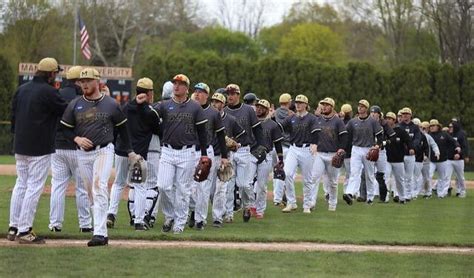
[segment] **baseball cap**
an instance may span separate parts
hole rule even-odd
[[[368,110],[370,106],[370,105],[368,101],[364,99],[361,100],[357,103],[360,105],[361,105],[365,106]]]
[[[295,99],[295,102],[299,102],[308,104],[308,99],[305,95],[299,94],[301,95],[297,95]]]
[[[173,83],[170,81],[168,81],[163,84],[162,95],[162,99],[164,100],[171,99],[173,92]]]
[[[86,68],[81,71],[79,79],[89,79],[100,80],[100,75],[98,71],[96,69],[92,68]]]
[[[401,116],[402,114],[400,109],[397,113],[398,116]]]
[[[216,94],[215,92],[211,98],[211,100],[216,100],[221,102],[225,104],[226,100],[226,98],[223,94],[216,92]]]
[[[139,79],[137,83],[137,87],[149,90],[153,90],[153,81],[149,78],[146,77]]]
[[[397,118],[394,112],[387,112],[387,115],[386,113],[385,118],[390,118],[396,120]]]
[[[186,75],[182,74],[178,74],[174,76],[172,80],[172,83],[176,83],[174,82],[178,81],[186,84],[188,88],[190,85],[190,81],[188,77]]]
[[[226,86],[226,91],[228,94],[231,93],[235,93],[240,94],[240,87],[238,85],[234,84],[230,84]]]
[[[375,105],[374,105],[370,108],[370,112],[375,113],[377,113],[382,114],[381,109],[379,106]]]
[[[400,112],[402,114],[408,114],[412,115],[412,112],[410,108],[406,107],[405,107],[401,109]]]
[[[208,94],[210,93],[210,89],[208,85],[204,83],[201,82],[197,84],[194,87],[194,89],[203,91],[204,92]]]
[[[434,126],[436,125],[441,127],[441,125],[437,119],[431,119],[429,123],[429,126]]]
[[[279,103],[287,103],[291,102],[292,99],[290,94],[286,93],[284,93],[280,95],[279,99]]]
[[[332,106],[333,107],[335,106],[335,102],[332,98],[328,97],[327,97],[320,101],[320,104],[328,104]]]
[[[80,74],[83,68],[82,66],[73,66],[69,68],[66,74],[66,79],[70,80],[77,79],[80,77]]]
[[[270,109],[270,105],[269,101],[268,101],[264,99],[261,99],[255,104],[258,105],[262,106],[268,109]]]
[[[349,113],[352,112],[352,106],[349,104],[343,104],[341,107],[341,112],[345,113]]]
[[[421,120],[419,118],[415,118],[411,121],[416,125],[419,126],[421,124]]]
[[[430,125],[428,121],[424,121],[421,123],[421,127],[424,128],[429,128]]]
[[[49,72],[57,72],[62,71],[62,69],[59,65],[56,59],[48,57],[44,58],[38,63],[37,69],[40,71]]]

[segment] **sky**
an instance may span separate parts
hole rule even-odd
[[[287,13],[291,7],[292,3],[298,2],[298,0],[263,0],[267,6],[265,9],[264,20],[265,26],[268,26],[276,24],[282,21],[282,17]],[[217,8],[219,0],[198,0],[205,6],[206,6],[210,16],[213,17],[218,13],[218,8]],[[230,5],[238,7],[242,0],[225,0],[230,7]],[[315,2],[323,3],[332,1],[326,0],[318,0]],[[246,0],[250,3],[260,1],[258,0]]]

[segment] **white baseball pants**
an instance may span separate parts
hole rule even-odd
[[[289,148],[285,162],[284,170],[286,175],[285,184],[285,190],[288,202],[288,204],[296,205],[296,198],[294,180],[298,166],[300,167],[303,178],[303,208],[310,208],[314,206],[313,199],[311,195],[314,191],[315,186],[312,171],[313,166],[314,158],[310,151],[309,145],[304,147],[297,147],[293,145]]]
[[[18,233],[28,232],[33,225],[35,215],[39,199],[44,188],[45,181],[46,181],[51,160],[51,155],[37,156],[30,156],[15,154],[16,164],[17,179],[12,193],[10,207],[10,221],[9,226],[18,228]]]
[[[358,193],[360,189],[362,169],[364,169],[365,176],[366,180],[367,194],[367,201],[373,201],[375,192],[374,188],[376,184],[374,172],[375,170],[375,163],[366,159],[366,156],[370,148],[368,147],[363,147],[353,146],[351,154],[351,159],[350,163],[351,169],[351,174],[349,179],[349,183],[347,189],[346,194],[350,194],[354,196]]]
[[[333,167],[331,163],[332,159],[335,154],[334,152],[319,152],[315,157],[313,167],[314,178],[316,186],[316,188],[319,188],[319,183],[321,179],[325,176],[327,177],[327,183],[323,182],[323,184],[326,188],[325,193],[327,192],[329,195],[329,202],[328,202],[330,206],[336,207],[337,203],[338,181],[339,173],[339,169]],[[318,190],[316,189],[314,200],[316,206],[316,201],[318,193]]]

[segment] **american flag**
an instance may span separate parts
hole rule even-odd
[[[79,15],[78,16],[79,26],[80,30],[81,42],[81,51],[86,60],[90,60],[92,55],[89,44],[89,35],[85,25]]]

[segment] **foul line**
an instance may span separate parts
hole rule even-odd
[[[468,247],[448,247],[426,246],[403,246],[379,245],[332,244],[303,242],[289,243],[280,243],[276,242],[272,243],[242,242],[220,242],[198,241],[156,241],[134,240],[110,240],[109,244],[107,248],[135,248],[139,249],[174,248],[180,248],[185,249],[192,248],[215,249],[247,250],[250,251],[270,251],[309,252],[315,251],[334,252],[377,252],[402,253],[456,254],[467,255],[474,255],[474,248]],[[59,248],[62,247],[87,247],[87,240],[69,240],[53,239],[47,240],[45,245],[27,245],[9,241],[5,239],[0,239],[0,247],[20,247],[29,246],[42,248],[47,247]]]

